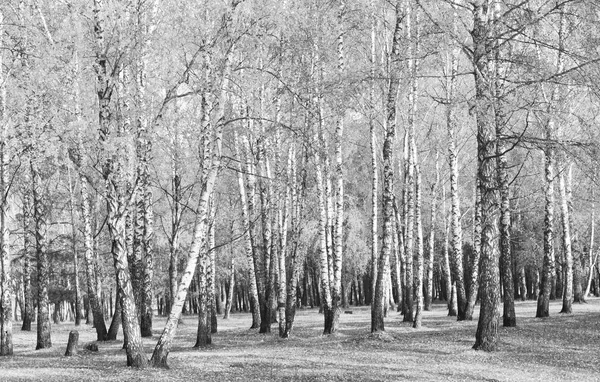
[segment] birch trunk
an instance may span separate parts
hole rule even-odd
[[[376,29],[375,4],[373,0],[371,2],[372,12],[371,17],[372,21],[371,32],[371,76],[369,97],[370,101],[370,116],[369,120],[370,134],[371,164],[372,189],[371,194],[371,206],[372,210],[371,219],[371,289],[375,291],[377,275],[378,243],[378,172],[376,146],[376,124],[375,115],[376,111],[375,102],[375,75],[376,55],[375,51],[376,37]]]
[[[594,276],[594,271],[595,265],[597,261],[597,255],[595,259],[593,255],[594,247],[595,223],[595,204],[596,203],[592,202],[591,210],[592,208],[591,217],[591,228],[589,250],[589,273],[586,290],[583,296],[586,298],[590,295],[591,284]],[[592,200],[595,194],[592,191]]]
[[[208,213],[209,203],[212,198],[214,187],[221,162],[222,150],[222,140],[223,120],[225,112],[226,90],[227,92],[230,70],[231,48],[225,56],[223,71],[220,75],[221,82],[218,91],[218,101],[216,109],[216,117],[217,123],[214,135],[212,158],[203,158],[208,170],[201,188],[192,240],[188,255],[187,264],[177,289],[176,299],[174,300],[168,320],[156,345],[151,360],[152,366],[166,368],[168,355],[170,351],[190,283],[193,277],[201,250],[206,244],[206,239],[208,224]],[[232,19],[232,14],[241,0],[233,0],[227,13],[223,19],[223,28],[227,30]],[[209,131],[210,126],[208,113],[204,113],[202,125],[205,132]],[[210,110],[206,106],[203,110]],[[233,41],[229,41],[233,47]]]
[[[495,71],[495,64],[493,56],[490,51],[489,39],[496,38],[494,28],[496,21],[494,15],[496,3],[489,4],[486,0],[478,0],[473,3],[473,14],[474,28],[472,34],[474,47],[473,64],[475,71],[475,85],[476,89],[475,104],[475,111],[477,123],[478,161],[478,176],[481,194],[481,305],[474,350],[495,351],[498,345],[499,307],[500,298],[499,281],[498,220],[498,212],[499,200],[497,186],[496,136],[492,86],[490,81]]]
[[[452,216],[447,216],[446,209],[446,194],[445,187],[442,188],[443,196],[442,195],[444,207],[443,208],[446,215],[444,219],[444,230],[445,234],[443,251],[444,263],[443,274],[444,272],[444,282],[446,293],[446,297],[448,309],[448,316],[457,316],[457,305],[455,300],[453,300],[453,286],[450,262],[449,249],[449,244],[450,228],[448,222],[448,218],[452,218]]]
[[[424,306],[424,310],[427,311],[431,310],[431,306],[434,295],[434,263],[435,241],[437,197],[437,191],[439,184],[439,175],[438,156],[436,152],[436,179],[431,188],[431,226],[428,241],[427,275],[426,280],[427,280]]]
[[[402,20],[402,12],[400,0],[396,0],[395,5],[395,25],[392,43],[392,61],[390,73],[390,79],[387,87],[386,120],[386,128],[383,149],[383,166],[384,170],[383,185],[383,236],[382,247],[378,264],[377,280],[374,292],[374,299],[371,311],[371,332],[384,331],[384,288],[385,282],[384,278],[386,269],[389,265],[389,259],[393,243],[394,198],[393,186],[394,178],[394,161],[393,148],[396,126],[396,100],[399,83],[399,55]]]
[[[464,319],[467,320],[472,320],[475,306],[479,292],[479,270],[481,258],[481,236],[482,232],[481,219],[481,191],[480,180],[476,178],[474,191],[475,197],[473,211],[473,249],[470,267],[469,268],[470,272],[467,291],[467,306]]]
[[[12,326],[12,300],[13,296],[11,274],[11,265],[8,220],[8,212],[9,206],[7,198],[9,186],[9,172],[8,141],[6,103],[6,81],[4,75],[4,69],[2,65],[4,52],[0,52],[0,123],[2,124],[0,142],[0,191],[2,196],[0,202],[0,257],[1,272],[0,289],[0,356],[9,356],[13,354]],[[0,43],[4,38],[4,19],[2,11],[0,9]]]
[[[246,170],[249,186],[247,192],[246,190],[243,177],[244,169],[242,165],[242,157],[239,151],[240,144],[236,133],[236,152],[239,159],[240,157],[238,172],[238,181],[242,211],[241,216],[244,233],[245,249],[249,270],[249,292],[250,308],[252,315],[252,320],[251,329],[260,327],[260,310],[261,306],[259,296],[259,290],[257,282],[262,281],[262,277],[256,272],[261,268],[258,268],[258,258],[254,248],[255,248],[253,232],[254,232],[254,225],[250,211],[251,200],[254,198],[253,191],[253,170],[252,165],[249,160],[249,154],[245,155],[247,163]],[[250,151],[246,140],[243,141],[246,153]]]
[[[563,301],[560,313],[572,314],[573,290],[573,259],[571,237],[570,214],[568,206],[568,200],[565,182],[565,176],[566,166],[561,169],[559,176],[559,182],[561,214],[562,220],[561,218],[563,233],[563,245],[565,257],[565,275],[563,291]]]
[[[31,240],[31,198],[30,193],[27,189],[23,189],[23,219],[24,241],[23,283],[24,305],[24,314],[21,321],[23,321],[21,330],[26,331],[31,331],[31,322],[35,315],[33,301],[31,286],[31,274],[32,270],[31,261],[31,249],[32,245]],[[29,185],[30,181],[27,169],[25,172],[25,184]]]
[[[456,132],[457,128],[456,113],[456,91],[458,71],[458,55],[460,51],[460,47],[455,45],[452,51],[450,61],[450,75],[447,85],[447,109],[448,149],[450,172],[451,224],[450,228],[451,234],[451,259],[450,263],[451,267],[452,277],[456,285],[457,300],[456,303],[458,307],[457,315],[458,321],[466,319],[467,303],[467,299],[464,280],[461,219],[460,198],[458,192],[458,150],[456,144]],[[453,27],[455,34],[458,29],[458,14],[455,6],[453,9]],[[450,308],[449,315],[454,312]]]
[[[416,176],[415,193],[415,218],[416,224],[417,246],[416,283],[415,288],[416,294],[415,292],[416,307],[413,328],[417,329],[421,328],[422,323],[423,299],[423,281],[424,273],[423,234],[421,212],[422,199],[421,186],[421,174],[420,167],[417,165],[415,170],[417,174]],[[416,146],[412,146],[416,156]]]
[[[30,166],[32,181],[32,191],[33,199],[37,265],[38,299],[37,330],[37,341],[36,350],[49,348],[52,346],[51,335],[48,291],[49,287],[49,266],[47,254],[47,236],[46,207],[42,198],[45,193],[41,188],[41,180],[38,165],[34,156],[30,160]]]
[[[74,192],[71,177],[70,165],[68,168],[68,177],[69,199],[69,209],[72,233],[71,235],[73,258],[74,279],[75,299],[75,324],[76,326],[80,325],[83,314],[82,301],[79,282],[79,263],[77,245],[77,229],[75,219]]]
[[[236,259],[232,258],[230,267],[229,284],[229,289],[227,293],[226,303],[225,308],[223,319],[228,319],[232,307],[234,295],[235,281],[235,260]]]

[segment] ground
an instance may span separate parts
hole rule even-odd
[[[193,349],[197,324],[196,317],[185,317],[179,327],[174,347],[168,357],[170,370],[131,370],[125,366],[126,360],[121,340],[99,344],[99,352],[94,353],[82,350],[82,345],[95,339],[95,330],[85,324],[77,328],[71,323],[52,325],[52,349],[35,351],[36,332],[21,332],[19,323],[15,323],[14,338],[14,357],[0,358],[0,381],[189,381],[276,381],[280,380],[317,381],[381,381],[402,380],[425,381],[600,381],[600,365],[598,361],[598,346],[600,338],[600,299],[590,298],[587,304],[574,304],[572,315],[559,314],[561,303],[557,301],[551,303],[549,319],[535,319],[535,301],[517,302],[516,307],[518,327],[514,328],[500,328],[500,350],[491,354],[472,350],[477,321],[459,322],[448,316],[444,303],[435,304],[432,311],[424,312],[422,329],[416,330],[401,321],[401,316],[394,311],[387,317],[385,335],[370,336],[370,311],[368,307],[350,308],[353,314],[342,314],[339,335],[322,336],[323,318],[316,310],[299,310],[292,337],[283,341],[277,337],[277,325],[273,325],[273,334],[261,335],[255,330],[249,330],[250,314],[232,314],[228,320],[219,319],[219,333],[212,336],[214,345],[205,350]],[[74,357],[64,357],[69,330],[80,331],[80,353]],[[164,317],[154,317],[154,338],[144,339],[145,349],[149,357],[165,321]]]

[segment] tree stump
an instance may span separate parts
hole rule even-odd
[[[89,351],[96,352],[99,350],[97,344],[92,342],[85,345],[84,348]]]
[[[78,343],[79,335],[78,331],[74,330],[72,330],[69,334],[68,342],[67,347],[65,354],[65,356],[72,356],[76,354],[77,352],[77,347]]]

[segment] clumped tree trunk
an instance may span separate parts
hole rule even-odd
[[[144,353],[139,324],[137,317],[132,283],[127,256],[125,222],[128,200],[135,195],[135,190],[129,190],[123,175],[122,157],[126,156],[126,151],[121,142],[116,142],[116,147],[109,152],[104,160],[102,172],[106,184],[107,224],[112,240],[111,250],[118,286],[122,292],[121,303],[123,315],[123,331],[127,341],[126,353],[127,357],[127,365],[137,368],[144,368],[147,364],[147,359]],[[105,9],[102,0],[94,0],[93,8],[96,43],[94,68],[97,75],[97,94],[99,106],[99,140],[106,145],[118,132],[114,131],[114,107],[111,103],[112,89],[115,74],[108,67],[109,63],[104,38]]]
[[[473,15],[474,25],[472,36],[474,45],[473,50],[473,64],[475,68],[475,84],[476,90],[475,111],[477,123],[478,161],[478,176],[481,192],[481,307],[474,350],[495,351],[498,345],[499,307],[500,298],[499,281],[498,220],[498,212],[499,200],[497,186],[496,136],[492,87],[491,80],[495,73],[495,63],[489,42],[489,38],[494,38],[495,10],[494,5],[488,6],[488,2],[481,0],[473,1]]]
[[[394,195],[393,189],[394,175],[394,164],[393,145],[395,137],[396,121],[396,102],[399,79],[398,73],[401,30],[403,15],[402,17],[401,2],[397,0],[395,4],[395,25],[392,43],[392,60],[390,72],[390,79],[387,87],[386,116],[387,121],[383,147],[383,196],[382,200],[383,228],[383,236],[382,247],[378,263],[378,268],[371,313],[371,332],[384,331],[384,288],[385,282],[384,277],[386,269],[389,265],[389,259],[393,243]]]

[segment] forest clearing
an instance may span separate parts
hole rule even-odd
[[[64,357],[64,352],[69,330],[80,329],[80,345],[95,340],[94,330],[88,325],[77,328],[70,322],[53,326],[53,348],[42,351],[34,351],[34,332],[15,332],[15,356],[0,362],[0,379],[4,382],[36,380],[45,381],[224,381],[384,381],[401,380],[424,381],[592,381],[600,379],[600,367],[596,361],[600,334],[600,298],[590,298],[587,304],[577,305],[576,314],[557,314],[561,306],[556,300],[550,304],[552,317],[544,319],[535,318],[535,301],[517,302],[515,307],[519,323],[517,327],[501,328],[500,350],[492,353],[480,352],[471,349],[477,321],[459,321],[447,316],[447,305],[438,303],[423,318],[423,328],[416,330],[402,321],[399,313],[389,312],[385,334],[370,334],[369,307],[352,307],[352,314],[343,314],[339,332],[333,336],[322,336],[322,316],[316,308],[298,310],[293,336],[288,339],[280,339],[275,335],[258,334],[257,329],[247,329],[252,317],[248,314],[232,314],[228,320],[219,320],[219,333],[213,335],[213,345],[204,349],[193,349],[197,317],[185,316],[175,339],[176,343],[170,355],[170,370],[158,369],[134,370],[125,367],[121,340],[99,343],[98,353],[82,351],[74,357]],[[156,316],[155,323],[160,323],[164,318]],[[151,346],[153,338],[143,340]]]
[[[596,228],[600,173],[600,1],[577,0],[0,0],[0,365],[8,378],[101,379],[317,379],[588,380],[597,378],[597,354],[600,287],[600,238]],[[100,348],[69,355],[77,342]]]

